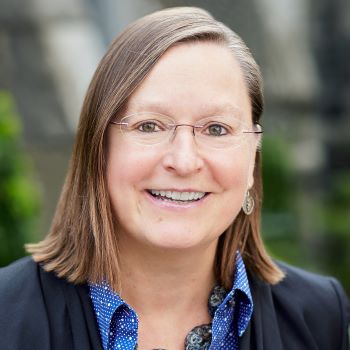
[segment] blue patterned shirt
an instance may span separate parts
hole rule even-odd
[[[136,312],[120,298],[120,296],[111,290],[107,282],[103,282],[99,284],[90,283],[90,297],[92,300],[95,314],[97,319],[103,347],[104,350],[134,350],[137,344],[138,326],[138,318]],[[242,336],[248,326],[253,310],[253,303],[244,264],[240,254],[237,254],[233,286],[217,309],[212,322],[212,337],[210,350],[227,349],[238,350],[238,337]]]

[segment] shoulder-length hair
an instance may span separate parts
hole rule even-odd
[[[115,290],[119,290],[118,232],[115,231],[115,224],[106,183],[106,130],[111,120],[123,110],[130,96],[165,52],[169,48],[178,43],[189,42],[208,41],[223,45],[230,49],[241,67],[247,86],[252,107],[252,119],[254,124],[259,122],[263,109],[262,79],[259,68],[246,45],[239,36],[202,9],[190,7],[181,7],[163,10],[147,15],[128,26],[113,42],[99,64],[88,89],[83,105],[75,143],[69,169],[49,233],[40,243],[26,245],[26,250],[32,254],[34,260],[39,263],[48,271],[52,271],[73,283],[96,282],[106,279]],[[261,159],[259,150],[257,150],[254,174],[254,184],[250,192],[255,201],[255,210],[249,217],[241,211],[226,231],[220,236],[216,256],[216,278],[220,284],[231,289],[236,251],[239,250],[249,271],[269,283],[277,283],[284,275],[270,258],[265,249],[261,238],[260,221],[262,196]]]

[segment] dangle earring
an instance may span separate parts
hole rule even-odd
[[[251,196],[249,190],[246,193],[242,207],[243,212],[247,215],[249,215],[253,212],[255,204],[254,198]]]

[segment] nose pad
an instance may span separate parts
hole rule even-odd
[[[164,166],[169,170],[177,173],[182,176],[197,172],[201,169],[204,163],[202,158],[198,151],[198,149],[195,138],[195,133],[193,125],[182,124],[175,127],[170,141],[169,149],[164,158]],[[192,136],[185,132],[187,131],[178,129],[178,126],[188,126],[192,127]]]
[[[178,127],[184,126],[191,127],[192,129],[192,134],[195,139],[195,127],[194,125],[186,124],[178,124],[174,126],[174,129],[171,136],[171,142],[175,139],[177,132]]]

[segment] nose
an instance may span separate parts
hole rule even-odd
[[[174,133],[169,141],[168,148],[163,159],[163,164],[166,169],[181,176],[187,176],[199,172],[202,168],[204,164],[204,161],[198,149],[195,139],[193,127],[189,125],[179,125],[174,131]]]

